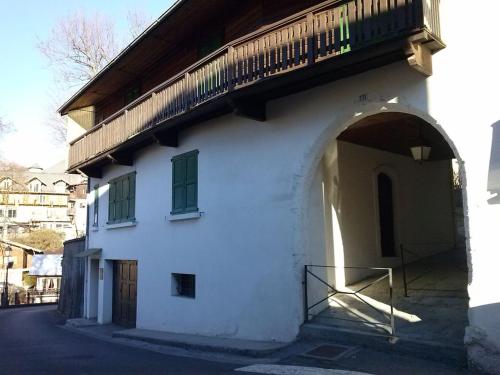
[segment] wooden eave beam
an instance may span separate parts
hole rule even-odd
[[[233,99],[229,99],[228,103],[233,109],[235,115],[242,117],[251,119],[257,121],[262,122],[266,121],[266,102],[262,100],[258,99],[254,97],[249,97],[247,98]]]
[[[432,54],[429,48],[423,44],[418,42],[412,42],[409,47],[411,51],[411,53],[407,60],[410,66],[411,67],[423,75],[427,77],[431,76],[433,72],[432,69]]]
[[[169,147],[178,147],[178,132],[175,130],[165,130],[167,131],[162,131],[153,133],[151,136],[156,143],[162,146]]]
[[[102,178],[102,170],[100,167],[86,166],[87,167],[82,167],[78,169],[77,168],[77,172],[85,175],[89,177],[96,178]]]
[[[116,153],[111,153],[105,156],[114,164],[129,166],[133,166],[133,156],[132,152],[125,153],[121,153],[115,152]]]

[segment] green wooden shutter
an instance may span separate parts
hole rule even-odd
[[[172,158],[172,214],[178,213],[189,212],[198,210],[197,203],[197,189],[198,172],[197,159],[198,151],[193,151]]]
[[[109,203],[108,218],[108,222],[114,222],[115,220],[115,210],[116,206],[115,202],[116,190],[116,182],[110,182],[109,185],[109,193],[108,191],[109,197]]]
[[[115,221],[119,221],[123,218],[122,214],[124,210],[123,209],[123,180],[119,178],[116,182],[116,190],[115,194],[116,206]]]
[[[129,218],[129,176],[127,176],[121,180],[122,190],[122,196],[121,209],[122,209],[120,218],[123,220]]]
[[[133,173],[129,175],[129,218],[131,219],[135,219],[135,183],[136,177],[135,173]]]
[[[197,166],[197,153],[192,153],[186,156],[186,192],[186,211],[195,211],[198,209],[197,204],[197,173],[198,175]]]
[[[135,219],[135,172],[134,172],[115,179],[109,182],[109,213],[108,222],[113,223],[122,222]]]
[[[186,159],[182,157],[178,157],[172,161],[173,165],[173,180],[172,191],[173,195],[172,202],[172,211],[175,213],[184,211],[186,206]]]

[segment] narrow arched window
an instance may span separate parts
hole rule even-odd
[[[379,173],[377,177],[378,195],[379,218],[380,238],[381,253],[383,257],[392,257],[396,256],[395,247],[394,212],[393,185],[391,178],[387,175],[383,173]]]

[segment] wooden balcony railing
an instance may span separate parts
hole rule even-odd
[[[285,73],[371,45],[389,40],[399,36],[411,35],[424,30],[438,40],[440,36],[439,13],[439,0],[330,0],[237,40],[223,47],[147,93],[129,105],[94,127],[71,143],[69,154],[69,169],[74,170],[79,166],[111,151],[122,143],[147,130],[194,109],[201,104],[232,91],[246,87],[269,77]]]

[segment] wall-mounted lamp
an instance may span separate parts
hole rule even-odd
[[[417,161],[421,163],[429,159],[431,148],[430,144],[422,137],[422,125],[420,125],[419,130],[419,134],[417,139],[414,143],[414,146],[411,146],[410,149],[412,155],[415,161]]]
[[[421,144],[411,147],[410,148],[411,152],[414,159],[415,160],[420,162],[428,160],[430,155],[431,149],[431,147],[427,145]]]

